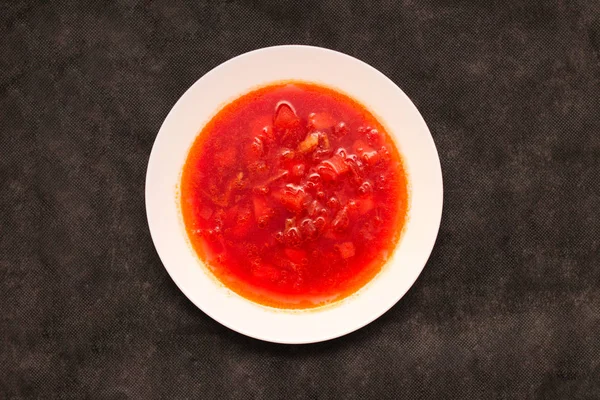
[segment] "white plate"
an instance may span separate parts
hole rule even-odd
[[[239,333],[263,340],[282,343],[308,343],[328,340],[357,330],[377,318],[393,306],[410,288],[422,270],[434,245],[441,218],[443,193],[441,168],[434,142],[422,117],[408,97],[389,79],[371,66],[345,54],[321,48],[304,46],[277,46],[253,51],[234,58],[211,70],[186,91],[171,110],[160,129],[150,156],[146,180],[146,208],[151,235],[162,262],[175,283],[194,304],[215,320]],[[404,233],[392,258],[373,280],[354,295],[334,305],[315,310],[297,311],[276,310],[246,300],[218,283],[203,266],[188,242],[177,200],[180,174],[189,149],[200,130],[222,106],[249,91],[272,82],[292,79],[320,83],[346,93],[366,105],[387,129],[396,142],[405,161],[410,185],[410,201],[409,216]]]

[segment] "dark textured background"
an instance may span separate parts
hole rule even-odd
[[[600,399],[600,381],[600,1],[556,0],[317,2],[184,1],[63,2],[0,1],[0,399],[51,398],[151,399],[155,398],[374,399],[468,398],[473,399]],[[204,73],[233,56],[263,46],[291,43],[311,44],[339,50],[370,63],[394,80],[420,108],[438,147],[445,180],[444,214],[438,241],[425,270],[413,288],[392,310],[364,329],[331,342],[302,346],[275,345],[246,338],[219,325],[193,306],[170,280],[153,247],[145,218],[144,178],[151,145],[165,116],[181,94]]]

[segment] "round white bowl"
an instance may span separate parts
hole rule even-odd
[[[181,291],[199,308],[218,322],[242,334],[262,340],[281,343],[308,343],[328,340],[354,331],[375,320],[399,301],[412,285],[424,267],[434,245],[441,220],[443,193],[441,168],[435,145],[423,118],[408,97],[387,77],[369,65],[350,56],[334,51],[316,47],[291,45],[264,48],[238,56],[218,66],[202,77],[184,93],[169,113],[159,131],[150,156],[146,180],[146,205],[149,227],[157,251],[166,269]],[[395,141],[404,159],[410,186],[410,208],[404,232],[392,257],[375,278],[355,294],[333,305],[307,310],[285,310],[269,308],[252,302],[236,294],[218,282],[202,264],[189,243],[180,212],[178,194],[181,171],[192,143],[202,128],[224,105],[247,92],[265,85],[282,80],[299,80],[321,84],[346,93],[366,106],[381,122]]]

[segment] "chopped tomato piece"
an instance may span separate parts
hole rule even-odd
[[[275,117],[273,123],[274,128],[278,130],[292,129],[298,127],[300,123],[300,118],[297,116],[295,111],[289,103],[285,102],[280,102],[276,109]]]
[[[285,230],[284,235],[284,243],[291,247],[295,247],[299,246],[302,242],[302,239],[301,234],[298,228],[294,226]]]
[[[331,196],[327,201],[327,206],[331,209],[335,210],[339,208],[341,204],[340,203],[339,199],[335,196]]]
[[[293,150],[287,148],[283,148],[279,155],[280,159],[280,162],[284,162],[292,160],[295,158],[295,154]]]
[[[321,130],[326,129],[331,127],[335,124],[335,120],[329,113],[323,112],[319,112],[317,113],[313,113],[309,114],[308,119],[308,124],[309,128],[312,128],[317,130]]]
[[[346,242],[336,245],[336,248],[340,255],[343,259],[347,259],[355,256],[355,247],[353,243],[351,242]]]
[[[353,199],[350,199],[348,202],[346,207],[350,216],[355,217],[359,212],[359,205],[357,201]]]
[[[254,138],[250,144],[248,152],[248,157],[251,159],[256,159],[254,160],[261,158],[265,153],[265,148],[263,143],[263,139],[260,139],[262,138],[258,136],[254,137]]]
[[[331,146],[330,143],[328,135],[324,132],[319,132],[319,147],[323,150],[329,150]]]
[[[317,233],[323,232],[325,228],[327,225],[327,221],[324,216],[319,216],[314,220],[314,224],[317,230]]]
[[[253,188],[253,192],[256,194],[260,195],[264,195],[268,194],[270,190],[268,186],[258,185]]]
[[[370,151],[366,151],[361,154],[361,158],[365,163],[368,166],[373,166],[377,164],[381,159],[381,154],[374,150]]]
[[[209,220],[213,213],[213,209],[207,205],[205,204],[203,204],[199,214],[201,218],[202,218],[205,220]]]
[[[249,209],[244,208],[239,210],[235,218],[235,223],[231,231],[234,236],[239,237],[244,237],[249,231],[252,226],[252,222],[251,213]]]
[[[254,213],[255,219],[259,227],[263,228],[267,225],[274,213],[274,210],[269,206],[267,201],[264,196],[253,196]]]
[[[341,232],[347,228],[348,228],[350,221],[347,207],[343,207],[336,215],[336,216],[332,222],[331,227],[337,232]]]
[[[358,191],[361,196],[369,196],[373,191],[373,186],[371,182],[367,180],[368,181],[365,181],[359,186]]]
[[[307,252],[304,250],[297,249],[291,248],[286,248],[284,251],[285,255],[287,256],[289,260],[297,264],[305,264],[308,260],[307,256]]]
[[[298,147],[298,151],[301,153],[305,153],[310,152],[316,149],[319,144],[319,133],[317,132],[313,132],[308,134],[304,140],[300,143]]]
[[[334,126],[333,132],[334,136],[340,139],[348,134],[350,130],[349,129],[347,125],[344,122],[340,122]]]
[[[303,220],[301,224],[301,232],[303,236],[304,237],[308,240],[312,240],[316,239],[318,235],[318,231],[316,226],[314,222],[310,219],[306,218],[308,219]]]
[[[374,200],[371,197],[367,198],[361,199],[357,201],[358,206],[358,210],[361,215],[365,214],[372,210],[375,206]]]
[[[264,174],[268,171],[268,167],[264,160],[259,160],[254,162],[253,162],[248,165],[248,171],[253,174],[255,175],[259,175]]]
[[[328,159],[323,161],[317,166],[317,170],[322,177],[328,181],[337,180],[339,176],[344,174],[344,173],[348,172],[349,168],[344,159],[339,155],[337,154],[332,157]]]
[[[304,207],[309,199],[309,197],[306,193],[302,188],[291,184],[287,184],[284,188],[277,192],[273,192],[273,196],[288,210],[295,213],[299,213]]]
[[[277,106],[273,124],[276,137],[280,144],[290,147],[296,147],[298,143],[306,134],[305,128],[301,125],[301,121],[294,109],[288,102],[282,101]]]
[[[302,177],[305,173],[306,169],[305,164],[301,163],[297,163],[299,164],[294,164],[291,169],[291,175],[297,178]]]
[[[327,209],[323,207],[323,206],[319,200],[314,200],[308,204],[307,209],[307,213],[310,217],[314,218],[318,216],[323,216],[328,214],[328,213]]]
[[[340,175],[348,171],[349,168],[345,161],[341,156],[337,155],[336,155],[325,161],[322,163],[327,163],[331,165],[334,169],[336,173]]]
[[[246,185],[246,181],[244,178],[244,173],[242,172],[238,172],[235,177],[231,180],[228,186],[228,187],[230,191],[235,190],[240,190],[244,189]]]
[[[376,129],[372,129],[368,131],[366,135],[368,143],[372,145],[376,145],[380,143],[381,138],[380,137],[380,132]]]

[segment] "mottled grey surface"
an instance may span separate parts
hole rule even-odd
[[[600,20],[600,3],[594,0],[398,1],[313,2],[189,1],[58,2],[32,1],[0,1],[0,398],[153,399],[163,398],[358,399],[451,399],[600,399]],[[228,58],[262,46],[292,43],[312,44],[336,49],[360,58],[385,73],[411,97],[426,119],[439,150],[445,181],[444,215],[437,244],[423,274],[407,295],[383,317],[362,330],[331,342],[302,346],[273,345],[247,338],[224,328],[194,307],[170,280],[153,247],[144,215],[144,178],[149,153],[159,126],[178,97],[199,77]]]

